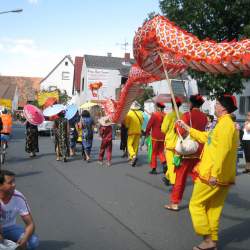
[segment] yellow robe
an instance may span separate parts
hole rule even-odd
[[[141,111],[139,110],[130,110],[126,116],[124,122],[125,125],[128,130],[128,134],[127,147],[129,155],[130,160],[131,159],[137,155],[139,146],[140,137],[141,133],[141,129],[143,122],[143,115]]]
[[[165,153],[168,169],[166,173],[166,178],[171,182],[169,183],[174,184],[175,182],[176,175],[174,171],[173,159],[174,155],[174,150],[177,142],[178,136],[176,132],[175,131],[175,123],[177,119],[177,115],[176,115],[175,111],[173,111],[169,113],[164,117],[161,127],[161,132],[165,134],[165,139],[164,143],[165,147]],[[183,114],[179,112],[180,116]]]
[[[195,168],[195,170],[199,175],[200,179],[204,181],[208,181],[211,176],[216,177],[218,184],[226,186],[234,183],[236,174],[236,160],[239,137],[239,135],[234,123],[232,120],[230,115],[224,115],[218,119],[217,124],[213,130],[208,132],[202,132],[191,128],[190,133],[191,137],[200,142],[205,144],[201,155],[201,159]]]
[[[239,135],[234,123],[229,115],[224,115],[218,119],[218,123],[212,131],[208,132],[201,132],[192,128],[190,130],[190,135],[198,141],[205,144],[201,157],[201,161],[196,166],[195,170],[198,174],[198,177],[194,185],[192,196],[190,200],[189,208],[195,232],[201,236],[209,235],[213,241],[218,241],[218,236],[219,220],[229,188],[230,184],[234,183],[236,172],[236,158]],[[209,185],[208,181],[211,177],[216,177],[218,185],[214,186]]]

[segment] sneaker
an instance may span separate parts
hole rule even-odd
[[[111,162],[109,160],[107,163],[107,167],[111,167]]]
[[[157,175],[157,172],[155,168],[154,168],[149,172],[150,173],[148,174]]]

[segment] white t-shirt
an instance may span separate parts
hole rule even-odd
[[[242,130],[244,131],[243,135],[242,140],[250,140],[250,130],[249,133],[246,129]]]
[[[15,190],[10,200],[7,204],[3,203],[1,199],[0,202],[0,223],[2,227],[8,227],[16,224],[16,219],[17,215],[24,216],[30,214],[30,209],[26,200],[26,199],[22,193],[16,190]]]

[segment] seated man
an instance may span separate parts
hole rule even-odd
[[[6,170],[2,170],[0,173],[0,240],[7,239],[16,242],[19,246],[20,249],[35,249],[39,245],[39,241],[38,237],[33,234],[35,229],[35,227],[29,207],[25,198],[22,193],[21,193],[15,189],[15,175],[13,172]],[[22,219],[25,224],[25,227],[16,224],[16,218],[19,213]]]

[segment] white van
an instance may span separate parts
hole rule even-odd
[[[38,131],[39,135],[52,135],[53,133],[53,131],[54,121],[44,120],[44,122],[42,124],[38,125]]]

